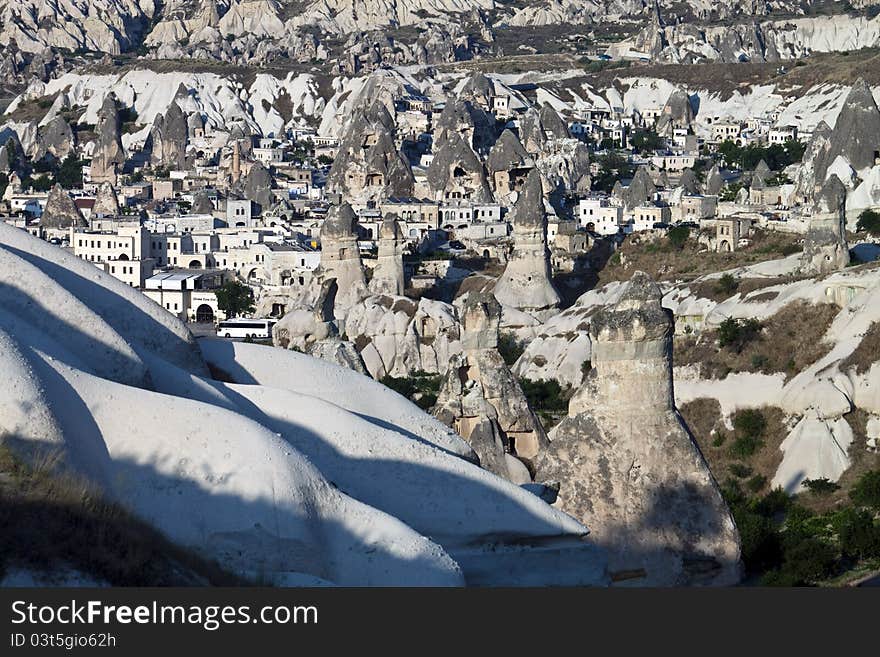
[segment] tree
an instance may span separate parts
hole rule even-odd
[[[665,140],[652,130],[639,130],[634,133],[630,140],[634,149],[639,152],[644,152],[660,150],[665,147]]]
[[[876,236],[880,235],[880,212],[868,209],[862,212],[859,216],[856,228],[857,232],[868,232],[871,236]]]
[[[78,188],[82,186],[82,162],[71,153],[62,163],[56,176],[56,182],[66,189]]]
[[[247,286],[237,281],[233,280],[228,282],[222,287],[214,291],[217,298],[218,308],[226,313],[227,317],[234,317],[246,313],[253,313],[255,309],[253,295],[251,289]]]
[[[688,240],[690,232],[688,226],[676,226],[669,230],[667,236],[671,245],[676,249],[681,250]]]
[[[855,504],[880,510],[880,470],[875,470],[864,473],[855,484],[850,492],[850,497]]]

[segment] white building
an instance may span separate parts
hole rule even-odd
[[[620,231],[623,215],[623,208],[618,205],[613,205],[607,197],[590,197],[579,201],[577,212],[577,221],[580,226],[600,235],[615,235]]]

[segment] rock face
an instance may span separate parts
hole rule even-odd
[[[112,93],[107,95],[98,114],[98,120],[96,126],[97,138],[90,166],[90,175],[93,182],[99,183],[108,182],[113,185],[117,185],[117,175],[125,161],[125,153],[121,141],[118,108],[115,97]]]
[[[706,176],[705,191],[706,195],[719,195],[724,185],[724,181],[719,168],[717,164],[715,164]]]
[[[372,295],[350,309],[346,318],[345,331],[353,342],[372,377],[379,379],[385,376],[407,377],[418,371],[439,374],[445,373],[453,356],[460,351],[460,327],[455,308],[450,304],[425,298],[415,301],[404,296]]]
[[[378,251],[378,258],[369,287],[371,293],[378,294],[404,295],[405,283],[403,260],[404,237],[399,224],[399,217],[394,213],[387,213],[379,230]]]
[[[658,134],[671,137],[675,128],[687,128],[694,122],[694,111],[688,94],[684,90],[677,88],[672,93],[665,104],[662,112],[655,125],[655,129]]]
[[[278,321],[273,330],[273,341],[276,346],[308,352],[314,344],[338,336],[338,332],[334,323],[334,304],[338,289],[337,280],[331,277],[323,279],[318,294],[309,308],[296,308],[288,312]]]
[[[195,193],[193,197],[192,214],[211,214],[214,210],[213,204],[205,191],[203,190]]]
[[[591,372],[570,403],[568,416],[549,433],[550,444],[536,459],[536,481],[560,481],[559,507],[574,516],[590,523],[594,538],[609,549],[612,579],[629,580],[640,585],[732,585],[740,578],[740,544],[734,521],[698,448],[673,404],[671,341],[673,330],[672,315],[661,306],[661,289],[645,274],[637,271],[615,305],[602,308],[591,317]]]
[[[798,197],[805,202],[814,201],[822,188],[833,164],[841,158],[863,178],[875,164],[875,158],[880,148],[880,113],[869,86],[860,78],[851,89],[832,130],[823,120],[818,124],[806,149],[802,166],[795,181]]]
[[[828,160],[828,166],[839,156],[844,156],[849,163],[859,173],[874,166],[876,153],[880,150],[880,114],[870,88],[864,80],[859,78],[851,89],[838,117],[830,137]],[[817,171],[819,181],[824,180],[824,172]]]
[[[367,109],[357,109],[349,124],[340,145],[327,179],[328,190],[342,194],[346,198],[362,201],[380,201],[392,196],[412,196],[414,181],[409,163],[397,147],[395,141],[395,122],[383,103],[375,99]]]
[[[832,175],[828,179],[822,189],[814,206],[805,238],[802,260],[802,272],[811,275],[820,275],[845,268],[849,264],[850,258],[846,237],[846,207],[847,189],[836,175]]]
[[[638,167],[632,180],[628,186],[619,190],[619,196],[628,210],[644,204],[653,199],[657,191],[656,187],[646,166]]]
[[[470,443],[479,457],[482,467],[516,483],[528,483],[532,478],[521,460],[531,461],[547,443],[546,436],[540,423],[532,411],[517,381],[497,350],[497,340],[502,308],[490,293],[469,295],[462,310],[462,352],[452,358],[433,411],[433,415],[452,428]]]
[[[88,222],[83,218],[70,195],[61,185],[57,184],[52,187],[49,193],[44,211],[40,219],[41,225],[48,228],[67,228],[73,226],[87,226]]]
[[[161,165],[176,169],[186,168],[186,149],[189,130],[186,118],[176,101],[172,101],[164,115],[156,115],[151,133],[152,146],[151,161],[153,165]]]
[[[21,50],[32,53],[41,53],[46,47],[65,48],[71,51],[82,50],[98,51],[115,55],[136,45],[155,12],[156,3],[136,0],[92,0],[85,2],[74,0],[60,0],[48,3],[43,0],[1,0],[0,5],[2,20],[0,27],[0,44],[8,46],[13,40]]]
[[[437,200],[462,199],[474,202],[491,202],[493,198],[482,163],[477,155],[460,134],[453,132],[445,137],[436,149],[434,157],[427,171],[427,182],[432,196]]]
[[[359,250],[357,234],[357,217],[349,204],[344,203],[330,208],[320,234],[322,252],[317,277],[319,281],[326,281],[331,278],[335,278],[338,288],[333,306],[336,320],[343,320],[348,310],[368,295],[364,269]]]
[[[262,163],[254,161],[247,174],[242,181],[242,192],[245,198],[259,205],[262,209],[266,209],[271,205],[273,196],[271,190],[273,179],[270,173]]]
[[[540,174],[536,169],[529,174],[512,216],[514,248],[503,273],[495,285],[494,294],[499,303],[539,316],[559,306],[560,297],[551,280],[550,256],[547,244],[547,221],[544,209],[543,187]]]
[[[34,155],[34,160],[40,160],[48,154],[62,161],[69,155],[76,145],[75,137],[68,123],[61,116],[57,116],[39,129],[37,144],[37,151]]]
[[[95,202],[92,211],[93,216],[114,217],[120,215],[120,208],[116,192],[114,188],[108,181],[100,185],[96,193]]]

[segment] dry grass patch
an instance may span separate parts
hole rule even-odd
[[[613,281],[628,280],[636,270],[645,271],[657,280],[678,281],[689,281],[716,272],[780,258],[800,250],[798,236],[757,230],[751,239],[751,244],[732,253],[717,253],[708,251],[698,243],[695,231],[691,231],[691,235],[682,248],[675,248],[666,237],[651,239],[645,235],[636,233],[627,237],[599,274],[598,287]],[[751,279],[743,285],[746,291],[786,282],[790,279]],[[718,287],[717,279],[705,282],[706,286]],[[736,292],[731,292],[722,298],[728,298]]]
[[[851,368],[855,368],[857,374],[862,374],[868,371],[875,362],[880,359],[880,323],[874,322],[869,327],[858,346],[848,357],[841,362],[840,369],[845,371]]]
[[[754,495],[768,492],[770,483],[782,459],[782,453],[778,448],[789,432],[783,411],[776,407],[765,407],[739,411],[732,416],[733,431],[726,428],[722,422],[720,405],[715,399],[703,398],[691,401],[678,408],[708,463],[711,471],[720,484],[733,478],[743,489]]]
[[[700,376],[707,379],[724,379],[729,373],[756,372],[767,374],[782,372],[788,377],[794,376],[826,355],[833,346],[822,339],[839,311],[838,307],[833,304],[810,304],[801,300],[788,304],[776,314],[759,324],[760,330],[743,338],[742,342],[722,347],[720,343],[720,330],[705,331],[697,335],[682,336],[675,339],[674,362],[678,365],[698,364],[700,368]]]

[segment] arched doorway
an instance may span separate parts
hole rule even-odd
[[[201,265],[200,261],[196,260],[193,260],[189,262],[188,268],[193,269],[200,269]]]
[[[201,323],[214,322],[214,312],[210,305],[202,304],[196,308],[196,322]]]
[[[730,241],[724,240],[719,243],[719,252],[726,253],[730,253],[732,250]]]

